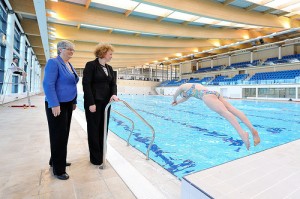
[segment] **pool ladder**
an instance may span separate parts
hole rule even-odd
[[[107,133],[108,135],[107,129],[108,129],[107,125],[108,117],[107,118],[108,109],[112,106],[110,105],[116,101],[112,101],[108,103],[105,109],[104,129],[103,150],[103,164],[98,168],[103,169],[106,167],[106,163],[107,145]],[[140,115],[126,102],[122,100],[117,101],[120,102],[121,102],[128,108],[136,115],[151,129],[152,133],[152,138],[147,150],[146,156],[146,160],[149,160],[149,152],[151,148],[155,138],[155,132],[153,127]],[[131,136],[133,132],[134,127],[134,123],[131,119],[120,113],[114,110],[111,110],[114,112],[125,118],[130,121],[132,125],[131,132],[127,140],[127,146],[129,146],[129,141]]]

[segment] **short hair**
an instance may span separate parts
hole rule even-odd
[[[59,49],[72,48],[74,48],[75,45],[71,42],[67,40],[63,40],[57,43],[57,54],[60,55],[60,53]]]
[[[15,60],[19,60],[19,58],[17,57],[13,57],[13,62]]]
[[[109,50],[113,52],[114,50],[112,46],[113,45],[107,44],[105,44],[99,43],[96,47],[94,51],[94,53],[95,57],[99,58],[103,58],[104,56]]]

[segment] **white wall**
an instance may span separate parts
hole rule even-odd
[[[155,90],[155,86],[156,87],[161,83],[159,82],[148,81],[132,80],[122,80],[118,79],[117,82],[117,86],[118,94],[140,94],[149,95],[147,94],[155,95],[157,94]],[[78,93],[83,93],[82,84],[82,79],[81,76],[77,85]]]
[[[190,62],[185,62],[187,63],[182,63],[181,73],[191,73],[192,71],[192,63]]]

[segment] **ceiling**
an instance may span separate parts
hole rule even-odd
[[[19,19],[22,27],[42,67],[48,58],[56,56],[56,45],[59,40],[66,39],[75,43],[75,52],[71,62],[76,68],[84,68],[86,62],[94,59],[93,51],[96,44],[100,43],[109,43],[113,45],[115,50],[111,64],[114,68],[131,67],[141,67],[145,65],[160,63],[172,64],[192,59],[214,55],[251,47],[254,41],[259,44],[259,38],[263,38],[265,43],[271,43],[291,38],[300,37],[300,0],[193,0],[67,0],[63,1],[39,0],[8,0]]]

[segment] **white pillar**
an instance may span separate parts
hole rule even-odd
[[[149,80],[152,81],[153,80],[152,77],[153,76],[152,72],[152,68],[149,64],[149,72],[150,72],[149,76]]]
[[[27,83],[29,91],[31,91],[30,86],[31,88],[31,82],[30,80],[31,76],[32,60],[32,51],[31,47],[28,47],[27,50],[27,71],[26,69],[27,77],[27,82],[29,83]]]
[[[182,64],[180,62],[179,67],[179,78],[181,81],[182,71]]]
[[[135,80],[136,79],[135,74],[135,66],[132,70],[131,68],[131,73],[133,76],[133,80]]]
[[[13,59],[14,41],[14,37],[15,19],[14,12],[12,11],[8,11],[7,21],[6,40],[5,58],[4,69],[4,79],[5,77],[7,78],[2,80],[7,83],[10,78],[10,83],[12,82],[12,77],[7,76],[7,72],[11,72],[9,68],[11,68],[11,64]],[[8,84],[7,85],[6,94],[11,94],[12,88],[12,84]]]
[[[34,87],[35,73],[35,55],[32,55],[32,56],[31,60],[32,58],[31,64],[32,62],[31,69],[31,80],[30,84],[31,86],[30,85],[31,91],[32,92],[34,93]]]
[[[173,70],[172,69],[172,65],[170,65],[170,80],[172,80],[172,76]]]
[[[41,82],[42,84],[41,79],[41,65],[39,65],[38,68],[38,72],[37,85],[38,89],[37,90],[39,94],[41,91]]]
[[[282,48],[283,47],[279,46],[278,51],[278,59],[282,59]]]
[[[25,34],[23,33],[21,33],[20,42],[20,52],[19,63],[19,67],[23,69],[24,71],[25,59]],[[18,93],[23,93],[23,89],[24,85],[23,84],[19,84],[18,87]],[[22,79],[24,77],[20,76],[18,77]],[[19,82],[21,81],[20,79]]]
[[[158,68],[156,67],[159,65],[156,64],[155,77],[157,82],[158,81],[158,77],[157,74],[158,76],[157,72]]]
[[[250,55],[250,63],[253,63],[253,52],[251,50]]]
[[[164,78],[163,80],[164,76],[164,65],[161,65],[162,77],[162,81],[164,81]]]
[[[196,70],[200,69],[199,68],[199,62],[197,60],[196,65]]]
[[[35,73],[35,93],[38,93],[38,89],[39,79],[38,73],[39,75],[39,64],[37,60],[34,62],[36,62]]]
[[[6,39],[6,43],[5,60],[5,68],[4,66],[5,71],[9,68],[11,67],[12,59],[13,59],[14,41],[14,37],[15,19],[13,10],[8,12],[7,23]]]
[[[258,98],[258,88],[256,86],[256,98]]]
[[[211,59],[211,68],[213,68],[213,59]]]
[[[231,56],[229,56],[228,59],[228,66],[232,65],[231,64]]]
[[[166,71],[167,81],[169,78],[169,74],[168,76],[169,72],[168,69],[168,65],[166,65],[167,69]]]

